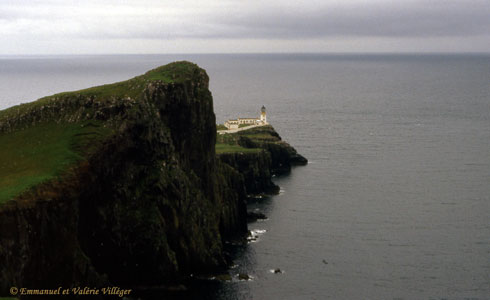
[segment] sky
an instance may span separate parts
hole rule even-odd
[[[422,53],[443,52],[447,53],[478,52],[490,53],[490,0],[258,0],[174,0],[170,1],[162,0],[0,0],[0,55],[58,54],[179,53],[279,53],[287,52],[344,53]]]

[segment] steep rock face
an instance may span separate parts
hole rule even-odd
[[[148,285],[171,281],[181,274],[215,269],[224,265],[223,239],[230,235],[246,231],[245,191],[243,181],[234,169],[216,160],[214,149],[216,137],[215,120],[211,95],[208,89],[208,78],[204,71],[193,64],[182,62],[159,69],[145,77],[132,79],[126,84],[114,84],[117,92],[122,86],[126,92],[105,95],[105,90],[98,89],[94,92],[90,89],[77,93],[57,95],[48,99],[41,99],[39,103],[16,107],[0,113],[0,132],[10,132],[45,122],[69,123],[92,120],[114,129],[114,133],[104,138],[102,143],[61,178],[36,186],[0,207],[0,295],[7,294],[9,286],[46,287],[113,284],[128,285]]]
[[[263,193],[272,194],[278,193],[279,187],[272,182],[272,161],[270,152],[263,150],[265,151],[251,152],[235,152],[218,154],[218,159],[229,165],[238,171],[243,176],[247,194],[259,194]]]
[[[107,283],[106,279],[94,270],[89,258],[82,252],[76,235],[77,229],[77,215],[78,207],[68,190],[54,188],[51,192],[50,199],[45,201],[27,202],[21,201],[15,204],[4,205],[0,212],[0,261],[2,267],[0,271],[0,295],[8,296],[8,289],[12,286],[25,287],[29,286],[38,287],[50,287],[55,282],[62,285],[84,283],[91,285]],[[63,193],[63,201],[58,200]]]

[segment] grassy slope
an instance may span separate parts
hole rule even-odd
[[[243,153],[258,152],[262,151],[262,149],[256,148],[245,148],[237,145],[233,145],[217,143],[215,148],[216,150],[216,154],[229,153],[241,152]]]
[[[111,97],[130,97],[137,100],[148,82],[155,81],[161,81],[165,83],[181,83],[191,78],[194,71],[198,68],[197,65],[187,62],[175,62],[149,71],[144,74],[125,81],[93,87],[77,91],[59,93],[54,95],[41,98],[36,101],[11,107],[0,112],[0,122],[5,119],[9,118],[22,113],[28,112],[30,108],[38,107],[52,103],[55,98],[77,96],[94,96],[97,100],[102,102]]]
[[[11,133],[0,133],[0,204],[11,199],[31,187],[62,174],[89,152],[97,146],[97,142],[110,134],[111,130],[91,121],[81,123],[61,124],[47,123],[41,124],[22,130],[15,131]],[[110,97],[131,97],[135,99],[139,98],[144,88],[148,82],[158,80],[167,83],[178,83],[183,82],[192,77],[193,72],[197,71],[197,65],[185,62],[178,62],[157,68],[127,81],[95,87],[73,92],[62,93],[40,99],[33,102],[12,107],[0,112],[0,121],[10,118],[23,113],[28,113],[31,108],[53,103],[56,97],[68,97],[81,95],[86,96],[95,96],[98,101],[103,101]]]
[[[95,146],[97,142],[110,133],[110,130],[94,123],[85,122],[84,124],[59,124],[47,123],[11,133],[0,135],[0,203],[7,201],[28,188],[62,174],[68,167],[81,159],[85,153]]]
[[[228,153],[241,152],[257,152],[262,150],[259,148],[247,148],[237,145],[237,141],[240,136],[244,136],[256,141],[277,142],[280,140],[269,132],[271,131],[265,131],[260,127],[255,127],[248,130],[244,130],[236,133],[230,133],[219,135],[217,137],[216,154]]]
[[[238,134],[238,135],[247,137],[248,138],[254,141],[261,142],[269,142],[273,143],[281,141],[280,140],[273,128],[269,125],[265,126],[264,126],[252,128],[248,130],[244,130],[236,133]]]

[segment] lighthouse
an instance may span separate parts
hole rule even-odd
[[[261,113],[260,120],[262,124],[267,124],[266,114],[266,110],[265,106],[262,106],[261,111]]]
[[[265,106],[262,106],[261,111],[260,118],[244,118],[230,119],[224,122],[224,126],[229,130],[235,129],[239,129],[239,128],[253,125],[254,126],[258,126],[267,125],[266,109]]]

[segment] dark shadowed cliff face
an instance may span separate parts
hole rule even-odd
[[[243,177],[247,194],[253,194],[255,195],[264,193],[269,194],[275,194],[279,192],[279,187],[272,182],[272,162],[271,155],[266,149],[261,151],[253,152],[231,152],[218,154],[219,160],[237,170]]]
[[[87,133],[74,133],[69,147],[76,147],[81,158],[64,169],[62,173],[17,195],[0,206],[0,295],[7,294],[10,286],[47,287],[114,284],[129,285],[148,285],[171,282],[180,275],[190,272],[208,271],[224,266],[223,239],[231,235],[246,231],[245,189],[242,176],[234,169],[215,159],[216,128],[211,94],[208,89],[208,78],[204,71],[192,63],[180,62],[165,66],[125,82],[72,93],[60,94],[0,112],[0,135],[14,134],[20,130],[30,130],[48,122],[64,126],[71,124],[93,127],[97,139],[83,140]],[[108,128],[103,134],[98,134],[100,128]]]

